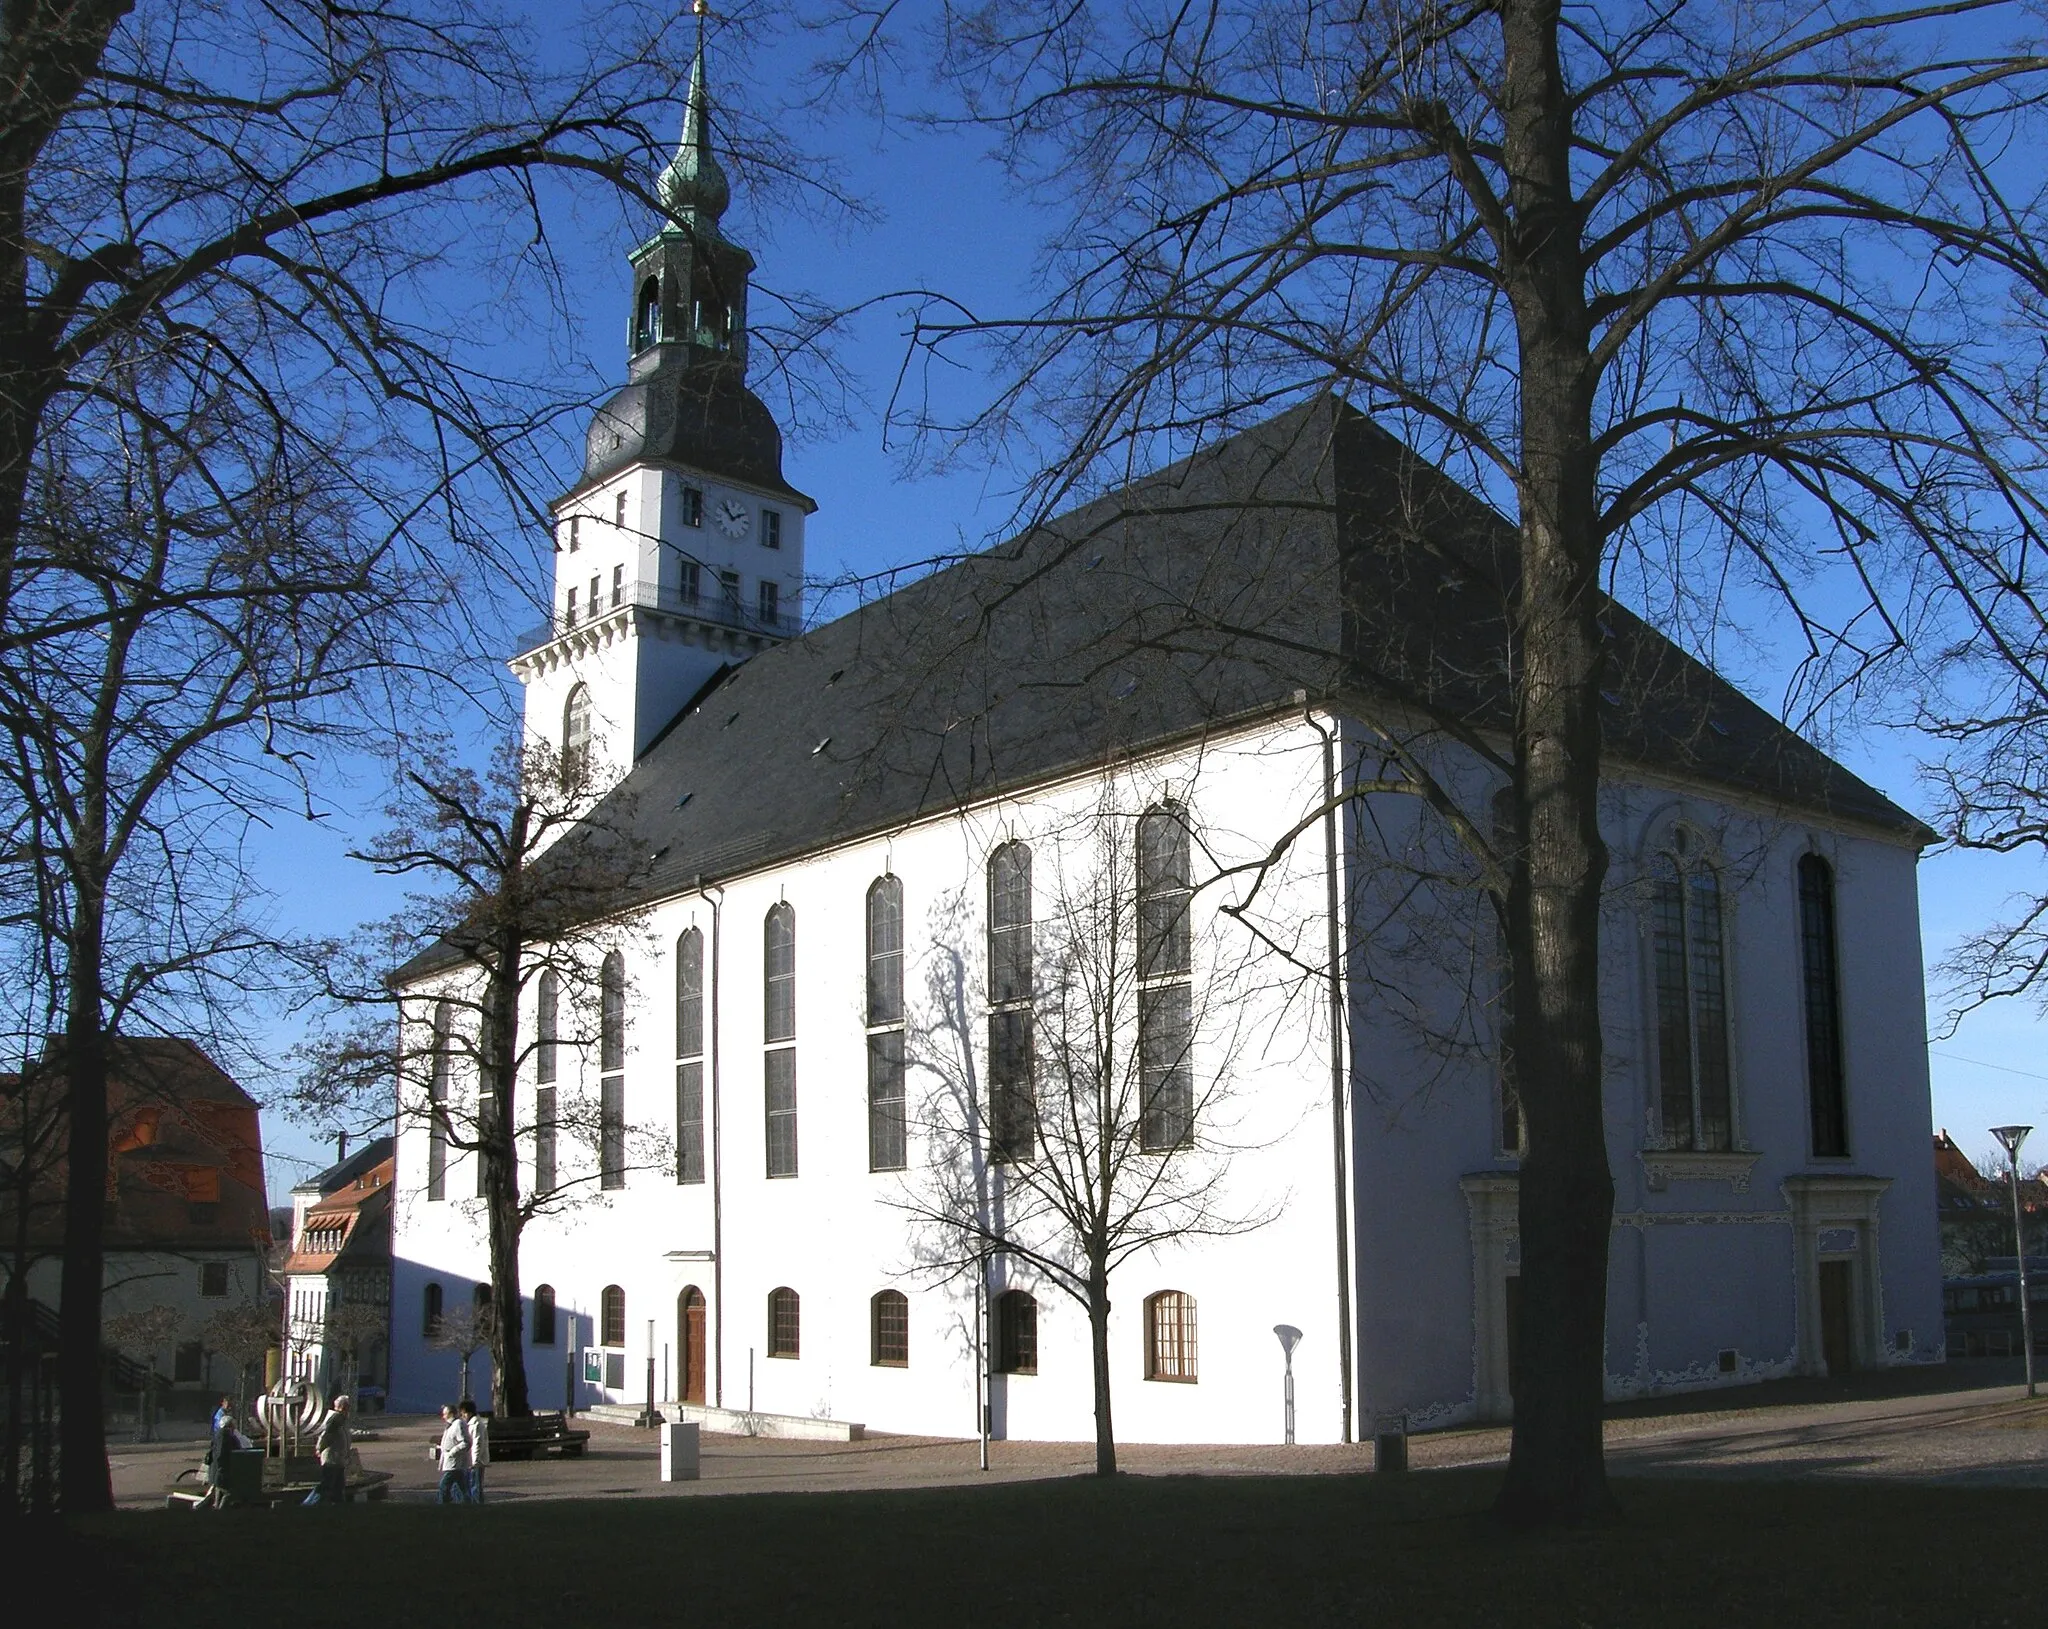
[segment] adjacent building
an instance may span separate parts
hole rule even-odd
[[[393,1141],[379,1136],[292,1189],[291,1250],[283,1265],[284,1301],[283,1358],[285,1378],[314,1380],[328,1391],[351,1390],[368,1403],[382,1402],[388,1377]]]

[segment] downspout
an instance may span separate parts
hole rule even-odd
[[[1352,1291],[1350,1259],[1350,1214],[1347,1145],[1345,1026],[1336,795],[1335,730],[1325,730],[1312,709],[1304,717],[1322,741],[1323,825],[1325,848],[1327,978],[1330,1032],[1330,1086],[1332,1097],[1333,1167],[1342,1433],[1342,1442],[1354,1442]]]
[[[700,887],[699,894],[710,903],[713,911],[710,993],[710,1061],[712,1124],[711,1171],[713,1210],[713,1254],[712,1341],[714,1356],[713,1406],[723,1408],[723,1329],[722,1158],[722,1134],[720,992],[722,909],[724,890],[719,886],[713,899],[711,891]]]

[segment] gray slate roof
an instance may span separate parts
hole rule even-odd
[[[1403,697],[1410,717],[1439,708],[1487,730],[1508,726],[1501,583],[1514,535],[1502,520],[1345,405],[1325,400],[1289,412],[1021,539],[937,572],[743,664],[659,737],[616,793],[654,861],[648,897],[799,855],[1132,752],[1293,705],[1296,691],[1356,706]],[[1928,834],[1918,822],[1616,604],[1610,607],[1610,754],[1917,840]]]
[[[1434,712],[1486,734],[1509,726],[1502,587],[1515,535],[1502,519],[1345,404],[1326,399],[1288,412],[1030,534],[920,579],[737,667],[658,737],[596,815],[596,824],[625,828],[651,859],[638,897],[650,899],[788,859],[1140,751],[1297,707],[1299,691],[1351,713],[1392,710],[1418,725]],[[1608,755],[1922,843],[1926,828],[1625,610],[1610,603]]]

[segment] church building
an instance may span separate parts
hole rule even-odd
[[[1133,1442],[1338,1442],[1399,1414],[1415,1429],[1509,1416],[1517,1314],[1519,1117],[1500,1031],[1498,943],[1478,874],[1441,807],[1484,831],[1506,772],[1505,598],[1515,536],[1500,517],[1339,399],[1308,401],[1000,545],[824,621],[804,618],[805,524],[818,505],[784,478],[779,428],[746,383],[749,253],[728,239],[701,48],[678,152],[659,183],[672,218],[632,254],[627,383],[594,414],[581,477],[557,505],[553,618],[514,657],[529,733],[605,787],[588,818],[646,856],[630,896],[592,902],[615,936],[586,990],[537,976],[521,1007],[520,1185],[567,1196],[530,1223],[520,1264],[533,1406],[656,1402],[725,1429],[975,1434],[1076,1441],[1093,1434],[1089,1314],[1064,1277],[1044,1179],[1075,1147],[1076,1079],[1134,1081],[1138,1106],[1104,1178],[1123,1219],[1107,1317],[1117,1436]],[[1611,859],[1602,929],[1608,1159],[1615,1178],[1606,1368],[1614,1398],[1943,1358],[1916,868],[1928,830],[1615,603],[1608,606],[1604,833]],[[458,1359],[431,1341],[436,1319],[488,1276],[475,1173],[427,1116],[401,1113],[395,1158],[391,1405],[426,1409],[452,1395]],[[415,1027],[468,975],[431,954],[402,972]],[[431,1091],[457,1117],[477,1084],[445,1060]]]

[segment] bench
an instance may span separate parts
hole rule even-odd
[[[521,1418],[491,1416],[489,1426],[489,1449],[492,1460],[529,1460],[541,1453],[580,1457],[591,1436],[588,1430],[572,1429],[561,1411],[540,1412]]]

